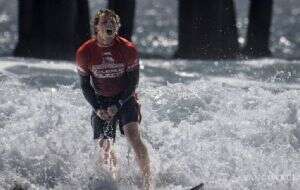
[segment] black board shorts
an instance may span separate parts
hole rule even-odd
[[[118,123],[120,132],[124,135],[123,127],[127,124],[133,122],[140,122],[141,120],[140,105],[134,97],[132,97],[125,103],[123,105],[114,118],[110,122],[100,119],[94,111],[92,112],[91,119],[91,123],[93,130],[94,135],[93,139],[106,138],[111,138],[115,139],[116,133],[116,127]],[[107,103],[107,107],[108,106],[114,103]]]

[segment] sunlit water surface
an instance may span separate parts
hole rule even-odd
[[[300,125],[299,120],[300,96],[299,73],[300,63],[296,61],[287,61],[272,59],[264,59],[244,62],[232,61],[225,62],[141,60],[141,80],[138,90],[142,107],[143,120],[140,127],[144,141],[148,148],[158,190],[183,190],[204,181],[207,189],[222,190],[239,190],[244,189],[263,190],[300,190]],[[89,119],[91,110],[79,89],[74,65],[69,63],[26,59],[1,58],[0,66],[0,189],[7,189],[17,182],[30,189],[53,189],[57,190],[78,189],[111,189],[130,190],[139,189],[141,180],[132,150],[128,148],[125,137],[118,136],[115,148],[119,159],[120,178],[118,183],[114,183],[107,172],[96,164],[99,155],[94,143]]]

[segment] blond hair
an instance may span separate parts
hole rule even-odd
[[[96,14],[94,18],[93,24],[94,34],[95,35],[97,35],[97,28],[96,28],[101,17],[107,15],[113,18],[115,21],[117,25],[117,29],[119,29],[121,27],[120,18],[114,11],[107,9],[101,9],[103,10],[99,10]]]

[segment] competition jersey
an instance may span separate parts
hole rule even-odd
[[[77,51],[76,57],[77,69],[79,74],[85,76],[91,76],[91,83],[94,88],[96,93],[102,96],[107,97],[111,97],[115,96],[119,94],[126,89],[126,76],[127,72],[137,69],[139,69],[139,60],[137,51],[135,47],[132,43],[125,39],[121,37],[116,37],[113,42],[112,46],[106,47],[102,47],[98,46],[96,39],[91,39],[84,43]]]

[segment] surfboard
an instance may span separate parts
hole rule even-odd
[[[194,187],[193,187],[190,189],[188,190],[204,190],[204,183],[202,183],[198,185]]]

